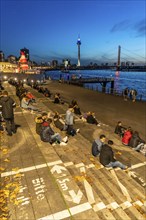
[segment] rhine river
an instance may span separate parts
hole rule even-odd
[[[56,80],[60,79],[61,76],[63,80],[64,78],[66,81],[68,77],[71,78],[71,76],[86,78],[101,77],[107,77],[114,78],[115,82],[114,89],[120,94],[122,94],[122,91],[127,87],[130,89],[136,89],[138,94],[136,99],[140,99],[141,98],[146,101],[146,72],[127,72],[108,70],[72,70],[68,72],[70,73],[63,73],[60,71],[48,71],[44,74],[49,77],[50,76],[52,80]],[[87,88],[96,90],[101,91],[101,87],[100,83],[98,83],[93,84],[85,84],[84,87]],[[107,83],[107,92],[110,87],[110,83]]]

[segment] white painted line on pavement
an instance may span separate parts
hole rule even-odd
[[[142,166],[146,165],[146,162],[142,163],[140,163],[133,165],[129,168],[129,170],[141,167]]]
[[[119,208],[119,206],[117,202],[114,202],[110,203],[108,206],[107,204],[107,208],[113,210]]]
[[[16,171],[13,171],[5,172],[1,174],[1,177],[4,177],[14,175],[20,173],[22,173],[38,169],[43,168],[49,166],[58,165],[56,164],[60,164],[63,162],[60,160],[58,160],[56,161],[45,164],[42,164],[38,165],[25,168],[22,168]]]
[[[91,205],[87,202],[88,203],[84,203],[80,205],[78,205],[73,207],[59,212],[43,217],[38,219],[39,220],[45,220],[60,219],[58,220],[63,219],[69,217],[72,215],[73,215],[83,212],[87,210],[92,209]]]
[[[112,170],[110,171],[113,176],[114,176],[117,181],[118,184],[121,189],[121,190],[126,197],[129,202],[131,202],[132,201],[130,196],[126,188],[119,180],[114,170]]]
[[[78,167],[76,168],[81,167],[86,165],[83,163],[78,163],[80,164],[76,164],[75,167]]]
[[[144,205],[141,201],[137,200],[137,201],[133,203],[133,204],[128,201],[126,201],[119,205],[117,202],[113,202],[107,205],[106,205],[102,202],[96,203],[98,204],[93,205],[93,208],[89,203],[89,202],[84,203],[70,208],[65,210],[59,211],[61,212],[54,213],[50,215],[37,219],[38,220],[47,220],[64,219],[71,216],[72,214],[72,216],[76,214],[81,213],[88,210],[92,209],[96,212],[100,211],[104,209],[114,210],[121,207],[124,210],[132,206],[133,205],[138,204],[136,205],[142,206]]]
[[[106,208],[106,206],[103,202],[99,202],[101,203],[95,204],[93,207],[93,209],[96,213],[98,211]]]
[[[86,203],[82,204],[79,205],[74,207],[70,208],[69,209],[72,215],[74,215],[82,212],[93,208],[92,207],[87,201]]]
[[[128,208],[132,206],[132,204],[128,201],[125,202],[120,205],[124,211],[127,207]]]
[[[86,173],[86,171],[85,167],[80,167],[80,172],[82,173]]]
[[[87,167],[85,168],[92,168],[96,166],[94,164],[90,164],[85,166]]]
[[[75,164],[72,162],[68,162],[64,163],[64,165],[65,167],[70,166]]]
[[[85,179],[84,181],[84,186],[86,191],[87,199],[88,197],[88,202],[91,204],[95,203],[95,201],[93,191],[91,186]]]
[[[46,164],[49,166],[51,166],[63,163],[61,160],[59,160],[52,162]]]
[[[137,200],[137,201],[133,203],[133,205],[137,205],[141,207],[142,206],[144,205],[141,201]]]

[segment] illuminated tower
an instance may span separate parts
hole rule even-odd
[[[81,41],[79,36],[77,41],[78,49],[78,62],[77,66],[81,67],[80,66],[80,49]]]

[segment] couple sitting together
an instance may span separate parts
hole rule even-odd
[[[35,120],[36,124],[36,133],[40,135],[41,140],[44,142],[48,142],[54,146],[56,144],[60,144],[60,146],[64,146],[67,145],[68,139],[68,137],[67,136],[63,138],[61,136],[59,133],[55,133],[51,126],[52,120],[51,118],[48,118],[48,114],[45,112],[43,112],[42,115],[38,116]]]

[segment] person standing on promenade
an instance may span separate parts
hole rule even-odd
[[[136,101],[137,91],[135,89],[131,89],[130,92],[130,98],[134,103]]]
[[[12,136],[12,133],[16,133],[16,129],[14,121],[14,107],[16,107],[16,104],[12,98],[8,96],[8,92],[7,91],[3,91],[2,95],[3,95],[0,100],[0,111],[2,111],[2,115],[6,124],[7,135]]]
[[[109,140],[108,142],[108,146],[107,144],[103,145],[100,152],[99,159],[101,164],[106,167],[110,167],[114,168],[118,167],[124,170],[128,168],[127,166],[116,160],[115,156],[114,158],[114,153],[111,146],[113,145],[113,141]]]
[[[67,111],[66,112],[65,123],[64,130],[66,130],[68,135],[72,135],[73,136],[80,131],[78,130],[80,129],[75,130],[73,127],[74,123],[74,109],[72,105],[69,105],[69,107]]]
[[[125,102],[126,101],[128,100],[129,89],[127,88],[125,88],[123,94]]]
[[[95,157],[100,155],[100,153],[102,146],[103,146],[106,139],[106,137],[103,133],[102,135],[100,135],[99,139],[94,140],[93,144],[92,145],[92,155],[95,156]]]

